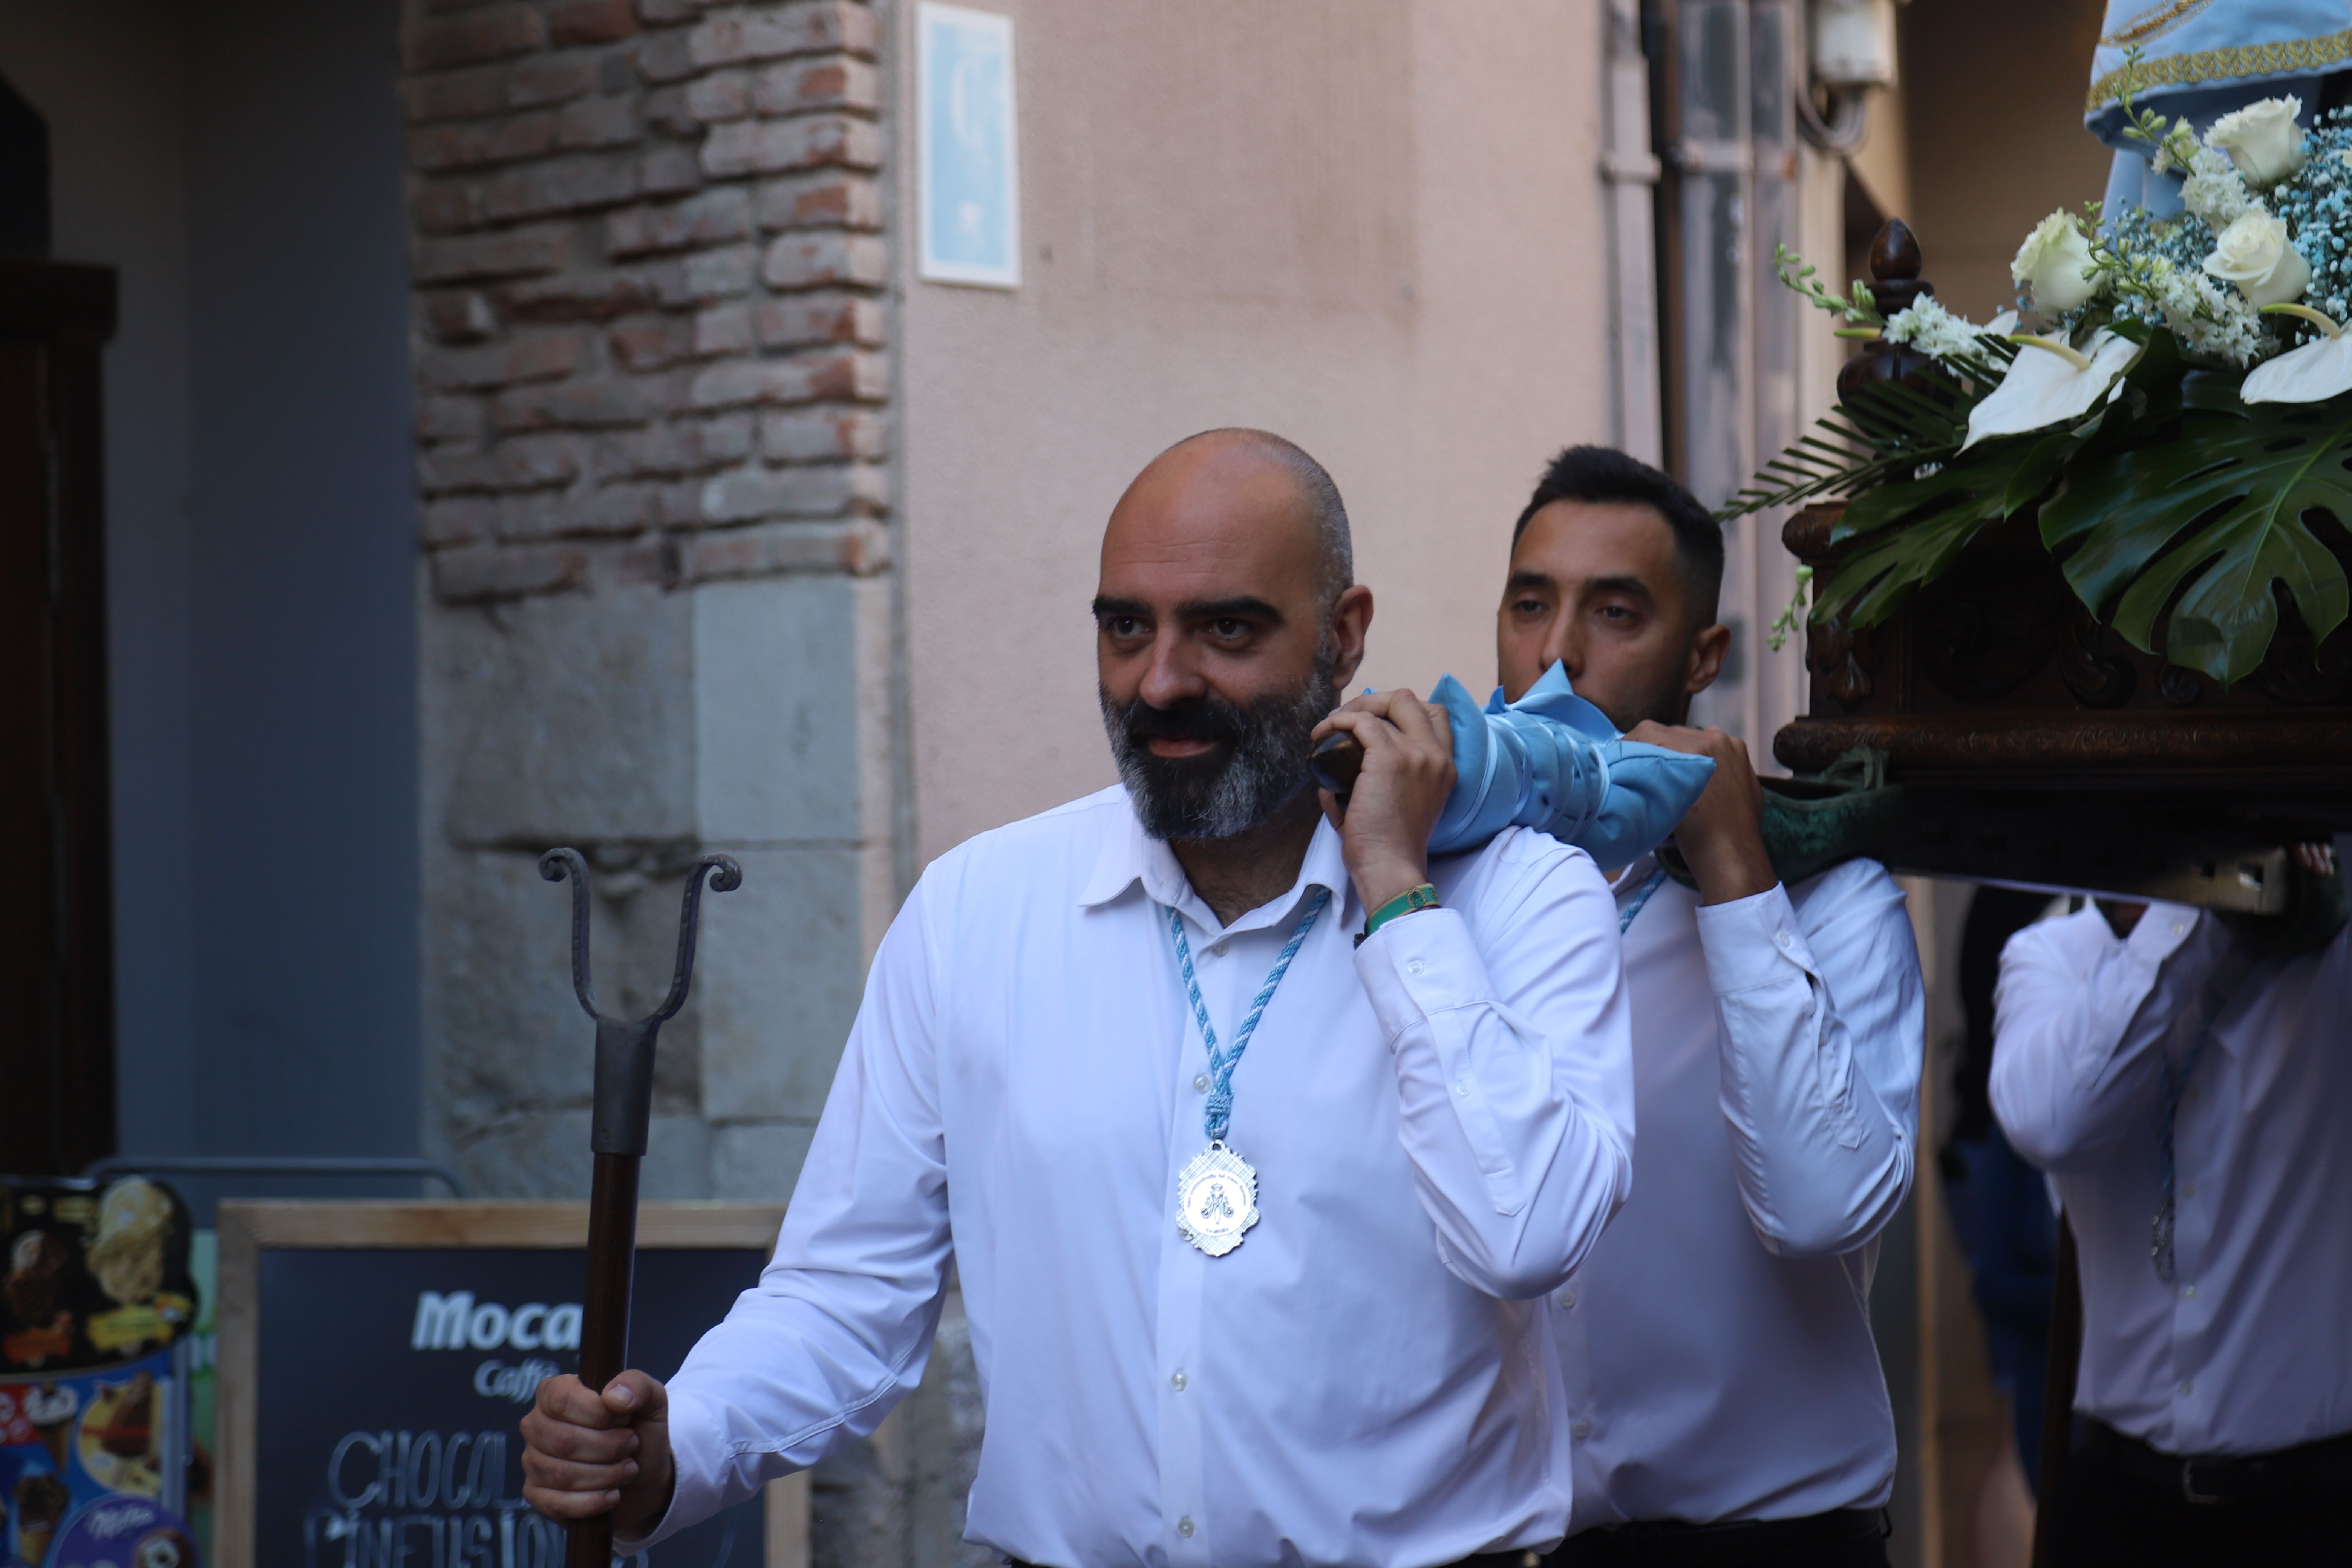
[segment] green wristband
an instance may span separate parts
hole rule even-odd
[[[1363,930],[1355,940],[1359,946],[1386,923],[1401,916],[1422,910],[1440,907],[1436,889],[1430,883],[1422,883],[1384,902],[1368,914]]]

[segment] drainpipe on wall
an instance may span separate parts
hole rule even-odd
[[[1607,140],[1601,174],[1610,186],[1612,342],[1615,384],[1615,442],[1622,450],[1651,465],[1663,465],[1664,452],[1654,201],[1663,167],[1651,147],[1648,63],[1642,47],[1639,0],[1609,0],[1607,58]]]

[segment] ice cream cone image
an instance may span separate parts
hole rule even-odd
[[[61,1475],[66,1470],[68,1451],[79,1405],[79,1394],[71,1387],[62,1387],[52,1380],[27,1394],[23,1401],[23,1411],[27,1420],[31,1422],[48,1451],[54,1466]]]
[[[22,1477],[16,1486],[16,1499],[18,1524],[18,1554],[30,1568],[42,1568],[57,1527],[70,1502],[68,1489],[57,1477],[44,1474]]]

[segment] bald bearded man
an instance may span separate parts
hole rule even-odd
[[[1626,1194],[1633,1130],[1630,1034],[1612,895],[1587,855],[1521,828],[1435,862],[1424,846],[1454,777],[1444,715],[1401,690],[1333,705],[1361,658],[1373,597],[1353,581],[1346,514],[1327,473],[1300,449],[1264,432],[1214,431],[1162,453],[1120,498],[1105,533],[1094,613],[1101,710],[1121,784],[969,841],[931,864],[885,938],[771,1267],[667,1386],[630,1371],[597,1396],[569,1376],[546,1382],[524,1426],[529,1500],[558,1519],[613,1510],[623,1550],[636,1551],[867,1434],[921,1376],[952,1260],[960,1278],[988,1419],[966,1536],[1024,1564],[1428,1568],[1557,1542],[1569,1516],[1567,1424],[1540,1299],[1570,1275]],[[1367,759],[1343,819],[1311,786],[1309,744],[1333,728],[1352,731]]]

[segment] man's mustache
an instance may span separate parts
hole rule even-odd
[[[1247,727],[1246,716],[1238,706],[1220,699],[1198,699],[1168,708],[1157,708],[1140,700],[1129,703],[1121,715],[1121,724],[1129,739],[1139,745],[1155,739],[1234,742],[1242,737]]]

